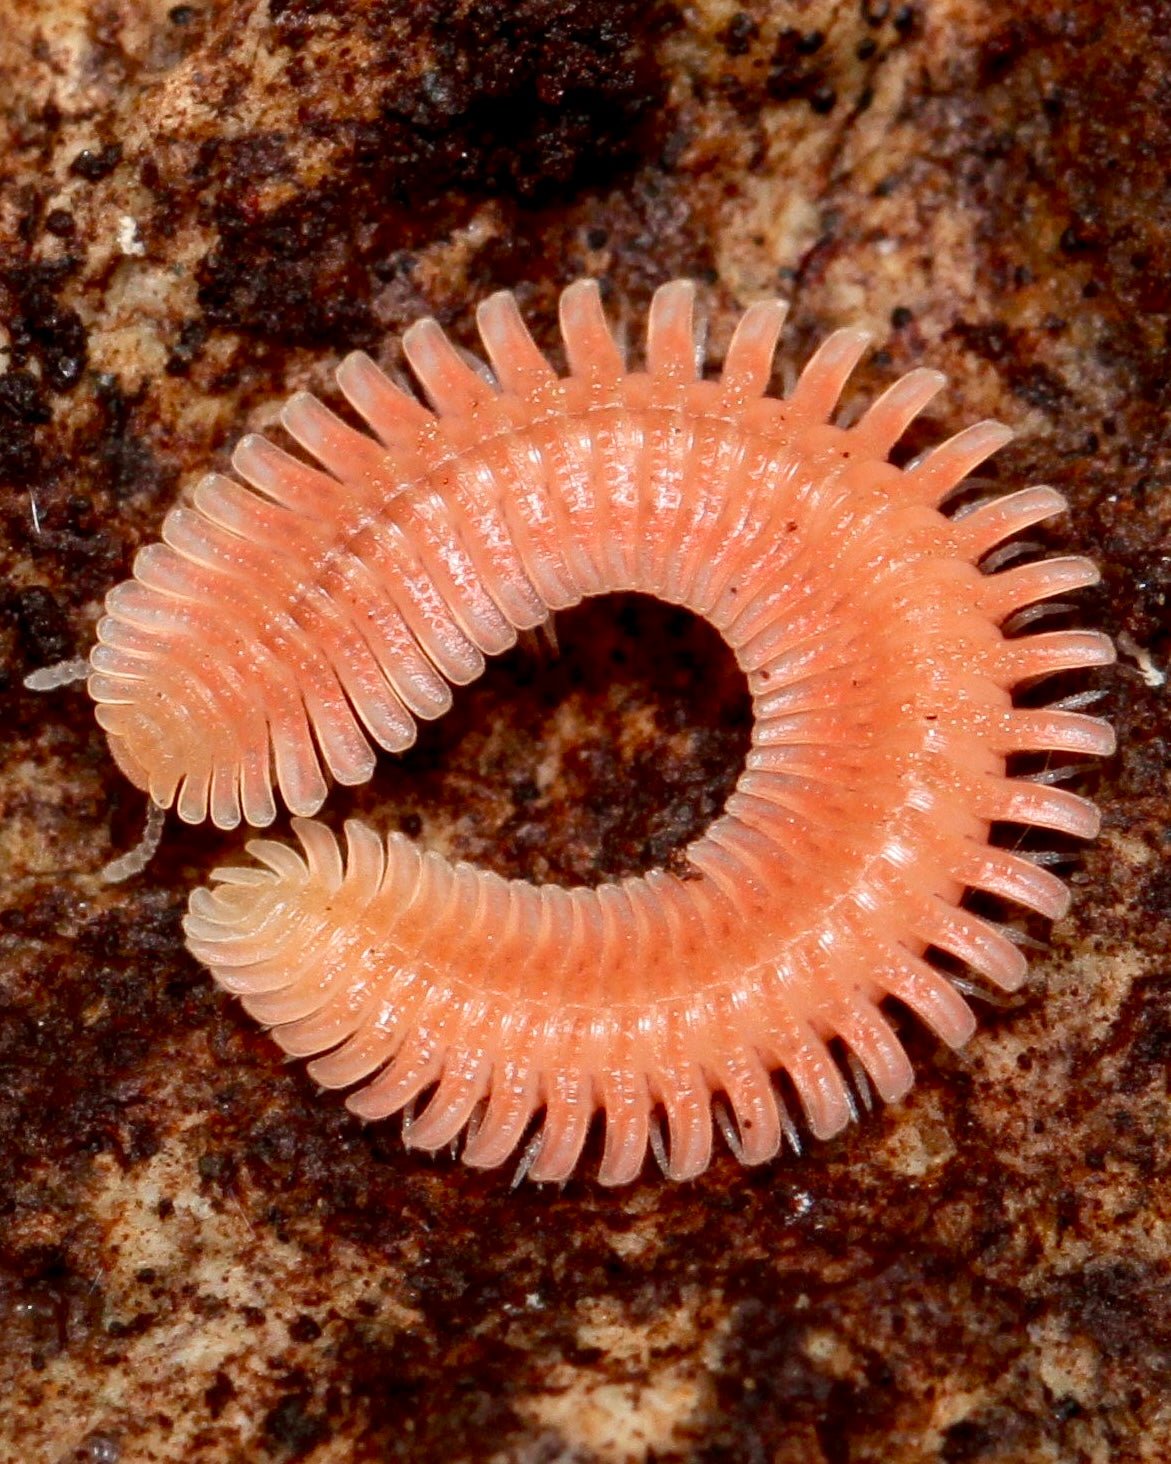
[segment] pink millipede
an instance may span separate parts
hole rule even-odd
[[[867,338],[853,329],[829,336],[784,399],[767,394],[784,305],[753,304],[739,321],[717,380],[703,378],[689,282],[667,283],[652,298],[643,369],[628,371],[591,280],[564,290],[559,314],[570,374],[558,376],[533,341],[510,293],[492,295],[477,312],[491,371],[475,369],[431,319],[413,325],[402,344],[430,409],[356,353],[337,370],[341,390],[378,439],[352,428],[307,393],[290,399],[281,421],[317,468],[252,435],[232,456],[238,478],[207,476],[108,598],[88,685],[117,762],[130,779],[189,822],[270,824],[281,795],[302,847],[258,839],[250,867],[219,869],[189,900],[189,948],[323,1087],[353,1089],[347,1105],[366,1120],[408,1111],[410,1145],[436,1151],[469,1130],[462,1158],[481,1167],[503,1164],[525,1139],[530,1177],[559,1182],[574,1172],[595,1114],[604,1115],[603,1184],[633,1181],[653,1146],[673,1179],[693,1178],[709,1164],[715,1115],[744,1163],[766,1162],[795,1130],[775,1075],[787,1074],[812,1134],[828,1138],[850,1121],[854,1097],[830,1044],[839,1041],[883,1100],[899,1099],[914,1076],[883,1002],[895,996],[951,1046],[967,1040],[975,1020],[956,983],[930,959],[938,948],[1005,991],[1024,981],[1025,957],[1003,928],[963,907],[966,890],[985,891],[1054,919],[1067,909],[1068,891],[1047,867],[989,841],[1000,820],[1093,838],[1099,818],[1088,800],[1058,786],[1006,776],[1006,757],[1020,751],[1107,755],[1114,746],[1109,724],[1075,709],[1014,707],[1013,687],[1060,670],[1109,664],[1113,646],[1100,632],[1066,629],[1007,637],[1000,627],[1024,608],[1097,581],[1084,557],[1031,559],[988,573],[986,555],[1065,505],[1053,488],[1026,487],[949,515],[939,505],[1011,434],[993,421],[971,426],[901,470],[887,460],[894,443],[944,383],[936,371],[910,371],[846,428],[829,420]],[[660,870],[587,889],[509,881],[349,821],[344,852],[315,814],[332,779],[350,785],[371,777],[375,745],[396,752],[518,634],[587,596],[633,589],[687,607],[721,632],[746,676],[755,714],[750,754],[724,812],[688,849],[689,879]]]

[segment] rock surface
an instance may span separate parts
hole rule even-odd
[[[756,0],[431,0],[9,0],[0,37],[0,685],[6,733],[0,759],[0,1460],[213,1460],[772,1461],[777,1464],[1162,1461],[1171,1456],[1171,1254],[1166,1066],[1171,1046],[1167,663],[1171,496],[1167,415],[1171,292],[1171,3]],[[793,1160],[747,1173],[725,1154],[699,1183],[604,1192],[585,1179],[553,1193],[404,1153],[393,1125],[362,1128],[275,1051],[184,954],[178,925],[187,892],[238,840],[173,826],[146,876],[109,888],[96,871],[138,836],[144,800],[118,778],[82,692],[26,693],[26,671],[87,650],[101,602],[177,494],[299,386],[330,393],[332,366],[356,344],[394,360],[394,333],[429,312],[470,345],[474,302],[510,285],[550,344],[558,287],[583,272],[603,278],[615,310],[639,319],[654,285],[681,273],[703,282],[716,358],[741,306],[767,292],[792,298],[792,360],[835,324],[865,323],[877,344],[857,383],[867,393],[919,362],[947,370],[953,386],[910,449],[987,414],[1019,429],[992,472],[1000,482],[1052,481],[1073,505],[1048,538],[1095,554],[1105,575],[1080,612],[1120,638],[1121,664],[1105,677],[1123,751],[1094,783],[1107,815],[1103,839],[1072,865],[1076,907],[1036,959],[1032,983],[955,1057],[909,1036],[920,1079],[908,1102]],[[739,674],[702,625],[651,603],[626,598],[564,616],[559,661],[513,652],[367,791],[332,801],[510,875],[590,882],[671,861],[716,813],[739,771],[749,722]]]

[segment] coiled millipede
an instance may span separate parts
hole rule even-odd
[[[843,1045],[885,1101],[901,1097],[913,1074],[883,1001],[895,997],[953,1047],[972,1033],[973,1012],[932,952],[941,950],[1006,991],[1023,982],[1026,959],[1004,928],[964,907],[966,891],[984,891],[1052,918],[1066,911],[1068,890],[1044,864],[989,841],[997,821],[1094,837],[1099,817],[1087,799],[1047,782],[1006,776],[1006,757],[1021,751],[1108,755],[1110,726],[1070,705],[1014,707],[1012,688],[1054,672],[1111,662],[1107,637],[1077,628],[1006,637],[1008,616],[1098,578],[1084,557],[1034,559],[989,571],[990,551],[1065,506],[1055,490],[1033,486],[944,513],[939,506],[1011,434],[982,421],[900,469],[887,454],[944,380],[924,368],[904,375],[847,428],[829,420],[867,338],[853,329],[830,335],[784,399],[766,394],[785,307],[769,300],[743,313],[717,379],[703,378],[690,283],[663,285],[650,306],[643,368],[628,371],[591,280],[564,291],[559,316],[570,373],[559,377],[533,342],[510,293],[486,299],[477,316],[491,371],[460,353],[432,319],[408,329],[402,347],[430,408],[357,353],[341,363],[337,383],[378,440],[349,426],[308,393],[288,401],[281,422],[318,468],[253,435],[231,459],[238,478],[207,476],[109,597],[88,684],[116,761],[130,780],[189,822],[270,824],[282,797],[302,847],[255,840],[252,865],[220,869],[189,900],[189,948],[323,1087],[348,1088],[354,1113],[376,1120],[428,1099],[405,1131],[411,1145],[436,1151],[468,1130],[462,1158],[477,1167],[501,1165],[525,1140],[531,1177],[558,1182],[574,1172],[595,1114],[604,1116],[603,1184],[633,1181],[652,1146],[673,1179],[699,1175],[711,1158],[714,1100],[731,1144],[747,1164],[769,1160],[796,1130],[777,1075],[783,1073],[814,1136],[833,1136],[853,1114],[851,1087],[833,1049]],[[746,676],[755,711],[751,751],[723,814],[686,851],[692,878],[658,870],[591,889],[508,881],[349,821],[345,852],[314,815],[335,782],[368,780],[377,746],[395,753],[498,653],[560,608],[612,591],[640,591],[689,608],[721,632]]]

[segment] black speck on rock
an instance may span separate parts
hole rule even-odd
[[[80,265],[80,257],[68,255],[62,258],[41,264],[0,265],[0,305],[8,297],[11,356],[14,365],[22,366],[31,358],[39,361],[45,382],[52,391],[65,392],[76,386],[86,366],[88,355],[87,335],[79,313],[72,306],[61,303],[59,296]]]
[[[311,1408],[311,1396],[305,1393],[298,1392],[288,1394],[266,1414],[262,1426],[262,1433],[269,1453],[282,1459],[291,1460],[303,1457],[328,1438],[329,1430],[327,1421]]]
[[[31,667],[47,665],[67,658],[74,653],[74,640],[68,620],[51,590],[42,586],[31,586],[9,593],[6,606],[14,618],[27,664]]]
[[[90,183],[96,183],[109,176],[117,166],[122,156],[123,151],[121,143],[113,142],[97,149],[86,148],[80,151],[70,164],[70,172]]]

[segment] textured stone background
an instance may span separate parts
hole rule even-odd
[[[45,1460],[775,1461],[779,1464],[1166,1460],[1171,1454],[1171,1302],[1166,1065],[1171,1043],[1167,834],[1168,328],[1171,303],[1171,6],[1167,0],[732,2],[714,0],[5,0],[0,39],[0,625],[0,1459]],[[740,306],[769,291],[793,298],[793,358],[830,326],[861,321],[877,336],[861,389],[927,360],[954,382],[921,440],[992,413],[1020,429],[994,473],[1061,486],[1073,505],[1049,540],[1090,550],[1106,575],[1081,612],[1120,637],[1122,661],[1106,678],[1123,753],[1097,777],[1106,833],[1071,869],[1078,899],[1019,1001],[984,1013],[979,1037],[958,1057],[910,1036],[921,1080],[908,1102],[796,1160],[745,1173],[726,1155],[695,1185],[509,1191],[507,1177],[404,1154],[392,1125],[361,1130],[211,989],[179,943],[184,894],[236,840],[173,828],[147,877],[103,888],[95,871],[138,836],[144,801],[118,779],[80,690],[36,697],[20,688],[26,670],[86,650],[101,601],[177,493],[295,386],[329,390],[331,365],[355,344],[393,356],[392,334],[427,311],[468,341],[474,301],[511,284],[549,343],[557,288],[583,271],[600,276],[633,320],[658,282],[684,272],[703,281],[717,358]],[[748,724],[739,678],[701,626],[645,602],[625,600],[565,617],[560,662],[507,657],[359,801],[395,826],[507,873],[590,881],[669,860],[715,813],[737,773]]]

